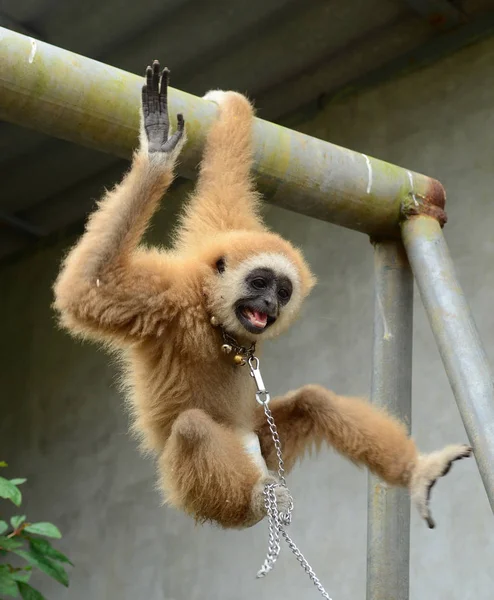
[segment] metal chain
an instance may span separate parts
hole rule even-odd
[[[322,596],[327,600],[331,600],[331,599],[313,570],[308,562],[296,545],[283,528],[280,529],[281,536],[282,535],[298,561],[304,569],[307,574]]]
[[[224,341],[227,345],[231,346],[235,353],[241,355],[245,360],[249,360],[253,358],[256,346],[254,341],[249,348],[239,345],[236,339],[230,335],[221,326],[221,333]]]
[[[251,375],[256,381],[257,388],[256,399],[263,407],[278,459],[278,475],[279,483],[269,483],[264,486],[264,503],[268,518],[269,535],[267,556],[256,577],[262,578],[272,570],[281,550],[280,541],[280,535],[284,538],[289,547],[309,577],[321,594],[327,600],[331,600],[308,562],[285,530],[285,526],[290,526],[292,518],[292,513],[294,506],[292,497],[286,484],[284,464],[281,443],[276,425],[268,404],[270,400],[270,396],[264,385],[260,372],[258,358],[253,356],[248,359]],[[281,487],[286,489],[289,499],[289,506],[286,513],[279,512],[276,489]]]
[[[264,577],[273,567],[277,559],[281,549],[279,531],[279,517],[277,509],[277,503],[275,489],[275,484],[266,485],[264,490],[265,506],[268,517],[269,539],[267,556],[261,568],[257,574],[257,578]]]
[[[269,401],[265,401],[263,404],[264,411],[270,431],[275,448],[278,460],[278,475],[281,485],[287,488],[285,477],[284,460],[283,462],[281,443],[275,422],[271,412],[268,405]],[[293,509],[293,500],[291,500],[292,506]]]

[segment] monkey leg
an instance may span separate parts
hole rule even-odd
[[[218,424],[202,410],[190,409],[182,413],[176,420],[160,460],[161,483],[168,503],[184,510],[200,522],[213,521],[226,528],[240,528],[252,526],[265,516],[263,489],[266,483],[276,482],[273,478],[250,457],[245,447],[242,434],[229,429]],[[283,488],[276,488],[278,500],[282,510],[289,505],[288,492]]]
[[[409,491],[413,502],[430,528],[435,527],[429,509],[430,492],[437,479],[447,474],[454,461],[471,456],[472,449],[466,445],[450,445],[439,451],[424,455],[419,454],[413,440],[409,438],[403,424],[363,399],[339,396],[321,386],[308,385],[281,398],[274,399],[269,405],[278,429],[283,449],[283,455],[287,472],[293,467],[297,459],[314,446],[318,449],[324,441],[354,463],[364,465],[389,484],[406,487]],[[258,415],[257,429],[262,452],[269,469],[276,469],[277,459],[268,425],[263,421],[264,413]]]

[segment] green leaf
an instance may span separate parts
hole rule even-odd
[[[23,600],[46,600],[44,596],[38,591],[26,583],[18,583],[18,587]]]
[[[0,461],[0,468],[6,467],[9,465],[4,461]]]
[[[17,585],[15,581],[12,577],[10,573],[2,571],[0,574],[0,594],[13,597],[18,597],[18,589]]]
[[[23,569],[24,570],[18,570],[14,571],[11,575],[14,580],[18,582],[27,583],[29,580],[31,576],[31,572],[29,572]]]
[[[39,538],[33,538],[29,540],[30,547],[34,554],[35,553],[40,554],[63,563],[69,564],[73,567],[73,563],[63,554],[51,546],[50,542],[47,540]]]
[[[14,550],[23,546],[23,542],[18,540],[18,539],[13,538],[9,538],[5,536],[0,536],[0,547],[4,549],[5,550]]]
[[[68,588],[69,582],[68,577],[63,567],[59,564],[54,562],[45,556],[41,556],[38,554],[30,551],[22,550],[14,550],[14,553],[21,557],[29,563]]]
[[[9,526],[8,525],[5,521],[0,520],[0,535],[4,533],[8,530]]]
[[[13,516],[10,521],[13,528],[16,529],[25,521],[26,517],[25,515],[23,516]]]
[[[25,478],[17,478],[15,479],[11,479],[10,482],[15,485],[20,485],[26,482],[28,480]]]
[[[19,489],[10,481],[0,476],[0,498],[10,499],[16,506],[20,506],[22,499],[21,493]]]
[[[27,583],[31,577],[31,573],[30,573],[26,571],[16,571],[12,573],[12,577],[15,581],[19,581],[22,583]]]
[[[31,524],[23,529],[27,532],[44,536],[58,539],[62,537],[61,533],[58,528],[54,525],[50,523],[46,522],[41,522],[37,523]]]

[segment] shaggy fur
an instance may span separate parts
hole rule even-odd
[[[253,108],[247,99],[238,93],[214,91],[205,97],[219,105],[219,116],[209,132],[196,190],[185,207],[172,248],[166,251],[141,247],[141,238],[159,202],[172,182],[175,163],[185,136],[171,152],[148,152],[143,116],[141,146],[133,158],[131,169],[117,187],[106,194],[89,220],[85,233],[66,258],[54,288],[56,309],[63,327],[76,335],[102,342],[122,357],[135,431],[140,437],[143,449],[156,455],[161,489],[167,502],[185,511],[200,521],[211,520],[225,527],[250,527],[265,515],[262,486],[273,477],[250,455],[247,442],[252,445],[252,432],[257,432],[267,468],[276,471],[276,455],[262,409],[254,400],[254,384],[247,367],[234,366],[231,356],[221,353],[222,333],[210,324],[212,314],[243,344],[280,334],[292,323],[315,281],[300,251],[265,227],[259,216],[259,199],[251,177]],[[280,433],[287,470],[308,450],[325,442],[353,462],[363,464],[390,484],[408,487],[423,517],[430,523],[428,504],[430,488],[455,460],[471,453],[467,446],[454,446],[429,456],[420,456],[402,424],[361,399],[339,396],[319,386],[307,386],[273,401],[270,405]],[[260,335],[246,332],[235,316],[232,305],[241,295],[244,276],[254,266],[263,265],[290,277],[294,294],[273,326]],[[215,266],[219,258],[225,261],[226,271],[220,274]],[[287,499],[282,489],[278,489],[281,508]]]

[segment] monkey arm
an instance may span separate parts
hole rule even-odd
[[[186,247],[200,239],[205,234],[219,231],[264,229],[258,214],[259,200],[251,173],[251,167],[253,154],[252,141],[253,109],[249,101],[241,94],[230,91],[211,91],[204,97],[219,105],[219,115],[208,133],[205,149],[196,189],[187,206],[182,221],[176,245]]]
[[[134,156],[131,168],[119,185],[105,195],[98,208],[89,219],[85,233],[66,258],[55,286],[55,308],[61,313],[62,321],[67,327],[80,333],[116,337],[154,334],[166,318],[165,297],[174,275],[173,262],[164,252],[139,250],[138,244],[161,198],[172,182],[174,165],[183,142],[184,119],[179,116],[177,132],[170,137],[166,100],[168,73],[165,69],[159,93],[159,64],[155,63],[147,72],[147,83],[143,89],[143,117],[140,149]]]
[[[90,250],[90,246],[80,245],[68,257],[54,288],[55,294],[54,307],[60,315],[62,325],[76,334],[113,342],[124,342],[149,335],[160,333],[170,318],[170,307],[167,297],[173,275],[172,270],[167,264],[166,257],[161,257],[155,252],[137,252],[125,259],[120,258],[118,262],[95,271],[95,277],[89,277],[84,268],[84,250]]]
[[[318,448],[325,442],[354,463],[364,465],[389,484],[408,488],[415,505],[430,527],[434,526],[429,509],[430,490],[438,478],[446,474],[455,460],[470,456],[472,449],[464,445],[453,445],[428,455],[420,455],[414,443],[408,436],[404,425],[383,411],[360,398],[338,396],[321,386],[309,385],[287,395],[273,400],[269,405],[280,435],[286,469],[290,470],[298,459],[314,446]],[[276,453],[262,409],[258,413],[258,433],[263,454],[269,469],[277,470]]]

